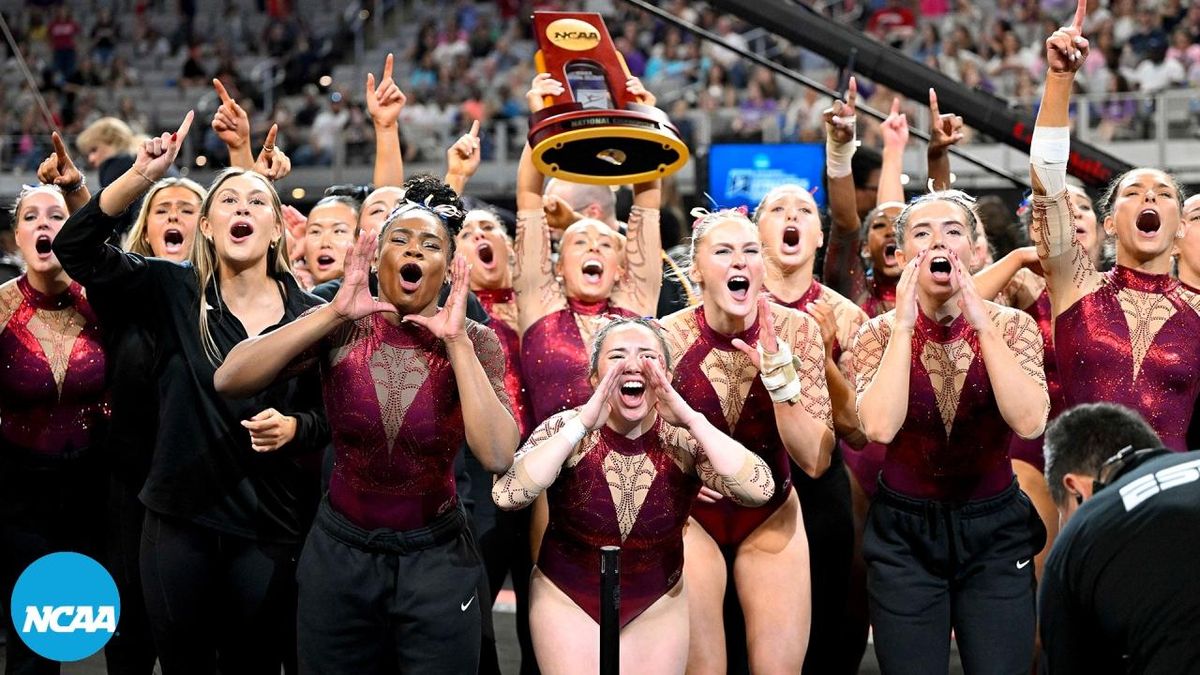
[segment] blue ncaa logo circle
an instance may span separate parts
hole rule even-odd
[[[60,552],[44,556],[27,567],[16,582],[11,601],[11,616],[18,635],[30,649],[46,659],[65,662],[85,659],[102,649],[114,634],[120,611],[119,595],[113,578],[98,562],[88,556],[72,552]]]

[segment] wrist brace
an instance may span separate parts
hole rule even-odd
[[[840,178],[852,174],[852,159],[859,142],[856,137],[849,142],[842,144],[835,142],[832,137],[833,124],[826,124],[826,172],[829,177]],[[855,117],[850,117],[851,125],[855,124]]]
[[[1066,188],[1066,175],[1070,146],[1070,127],[1035,127],[1031,141],[1030,158],[1032,169],[1045,190],[1046,195],[1054,196]]]
[[[576,446],[589,431],[577,415],[565,423],[559,434],[570,440],[572,447]]]
[[[788,402],[793,404],[799,400],[801,387],[800,380],[798,373],[799,361],[794,357],[788,344],[782,341],[778,341],[778,351],[774,353],[766,353],[760,344],[757,348],[760,358],[760,377],[773,402],[778,403]]]

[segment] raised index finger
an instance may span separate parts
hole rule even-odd
[[[194,110],[189,110],[183,121],[172,140],[180,140],[185,137],[190,129],[194,116]]]
[[[60,162],[64,162],[70,160],[66,149],[61,137],[57,131],[53,131],[52,134],[52,140],[54,147],[54,151]]]
[[[940,112],[937,95],[935,89],[931,87],[929,90],[929,105],[932,119],[936,120],[940,118]]]
[[[847,91],[847,104],[852,108],[856,107],[857,94],[858,94],[857,90],[856,77],[851,76],[849,80]]]
[[[275,150],[275,142],[278,130],[278,124],[273,124],[269,130],[265,140],[263,150],[264,154],[270,155]]]
[[[219,79],[213,78],[212,82],[215,89],[220,98],[223,105],[232,104],[233,102],[225,87],[223,85]]]
[[[472,126],[469,132],[469,135],[474,138],[478,138],[480,129],[480,121],[477,119],[473,121]]]
[[[1078,0],[1077,6],[1073,21],[1071,26],[1077,31],[1082,32],[1083,23],[1087,13],[1087,0]]]
[[[390,52],[386,58],[382,78],[385,81],[392,78],[393,74],[394,55]]]

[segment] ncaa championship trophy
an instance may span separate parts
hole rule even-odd
[[[690,155],[677,130],[662,110],[639,103],[626,91],[625,84],[630,75],[622,56],[617,50],[599,13],[535,12],[533,18],[535,36],[540,47],[534,59],[539,72],[547,72],[564,84],[564,93],[546,99],[547,107],[531,116],[528,140],[535,165],[544,175],[579,183],[615,185],[645,182],[673,174],[685,165]]]

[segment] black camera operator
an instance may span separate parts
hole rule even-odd
[[[1046,477],[1060,513],[1060,533],[1047,560],[1038,602],[1044,672],[1058,674],[1083,673],[1200,673],[1200,576],[1196,575],[1200,551],[1200,452],[1173,453],[1163,448],[1159,438],[1139,414],[1122,406],[1103,403],[1082,405],[1063,413],[1048,427],[1045,438]]]

